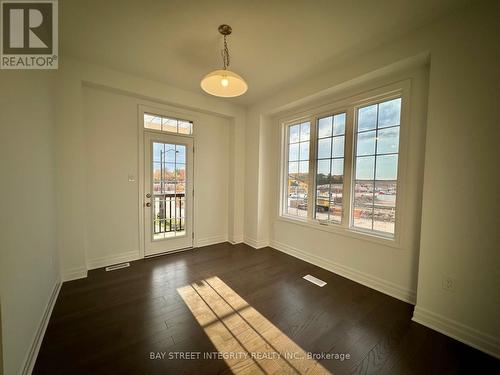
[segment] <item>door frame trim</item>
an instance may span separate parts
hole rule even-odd
[[[193,176],[192,183],[194,192],[196,177],[196,158],[194,150],[196,143],[194,135],[196,134],[195,125],[199,119],[197,115],[191,112],[186,112],[177,109],[173,110],[171,108],[164,106],[159,107],[141,104],[137,105],[137,138],[138,142],[137,147],[138,151],[137,168],[138,198],[138,226],[139,254],[140,260],[149,257],[145,253],[145,232],[144,209],[143,200],[144,202],[144,189],[145,175],[144,164],[145,158],[144,151],[144,136],[146,132],[179,136],[193,139]],[[144,129],[144,113],[152,113],[168,117],[187,119],[193,123],[193,135],[188,135],[150,130]],[[196,209],[195,202],[195,197],[193,194],[192,199],[192,231],[194,235],[192,241],[194,249],[196,242],[196,228],[195,213]],[[170,252],[157,255],[162,255],[169,254]]]

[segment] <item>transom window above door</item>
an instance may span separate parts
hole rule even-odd
[[[193,123],[190,121],[173,118],[150,113],[144,113],[144,128],[152,130],[160,131],[168,133],[175,133],[179,134],[192,135],[193,131]]]

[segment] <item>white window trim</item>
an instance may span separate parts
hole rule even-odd
[[[411,80],[408,79],[371,90],[318,107],[308,109],[279,119],[280,131],[280,170],[277,220],[304,226],[314,229],[377,243],[396,248],[401,248],[403,232],[403,222],[405,213],[406,193],[406,171],[409,142],[410,114],[411,96],[410,98]],[[398,171],[396,203],[396,214],[394,236],[386,235],[381,232],[352,227],[352,188],[355,166],[355,150],[354,133],[355,119],[357,108],[398,97],[402,97],[399,147],[398,154]],[[346,112],[346,121],[344,159],[344,181],[342,219],[342,223],[321,223],[313,217],[314,206],[315,190],[316,155],[317,141],[316,137],[317,127],[317,119],[329,115],[341,113]],[[288,126],[308,120],[311,124],[309,184],[315,188],[309,188],[308,197],[308,211],[307,218],[286,214],[287,195],[286,186],[288,174],[288,160],[287,137]],[[311,197],[309,192],[314,193]]]

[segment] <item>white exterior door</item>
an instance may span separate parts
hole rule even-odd
[[[145,131],[144,136],[144,162],[144,229],[145,256],[149,256],[193,247],[193,138],[184,136],[154,133]]]

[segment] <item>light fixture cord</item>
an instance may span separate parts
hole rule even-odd
[[[224,35],[224,49],[221,51],[223,60],[223,68],[225,71],[230,64],[230,59],[229,50],[227,44],[226,35]]]

